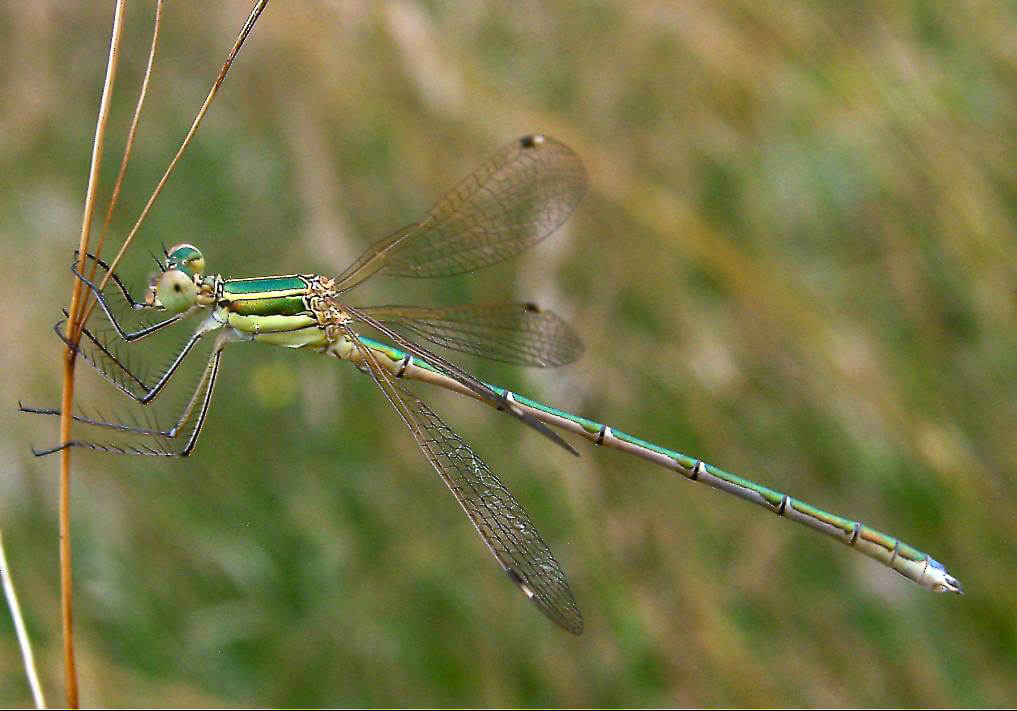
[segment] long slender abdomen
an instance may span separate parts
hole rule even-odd
[[[575,433],[598,445],[620,450],[678,472],[690,481],[696,481],[757,504],[782,517],[796,521],[828,535],[880,562],[927,589],[939,592],[962,592],[960,583],[948,573],[943,565],[927,554],[897,539],[858,522],[828,512],[785,494],[727,472],[693,457],[654,444],[602,424],[515,394],[497,386],[488,385],[497,393],[506,397],[544,423]],[[385,344],[363,339],[400,377],[429,383],[473,397],[472,392],[433,366]]]

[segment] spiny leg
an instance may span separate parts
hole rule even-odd
[[[574,634],[581,634],[583,622],[565,574],[523,508],[485,463],[478,457],[464,440],[449,427],[421,400],[399,384],[351,328],[345,327],[345,332],[362,356],[368,372],[407,425],[420,448],[451,491],[496,559],[519,589],[552,621]]]
[[[58,322],[53,329],[66,345],[74,350],[105,379],[140,404],[148,404],[160,393],[179,368],[185,359],[205,334],[222,326],[216,322],[207,318],[190,337],[151,384],[137,372],[137,367],[132,367],[127,357],[121,353],[114,340],[97,335],[87,328],[82,329],[81,339],[78,344],[72,344],[66,337],[61,327],[64,322]]]
[[[220,327],[216,322],[206,321],[186,342],[151,386],[138,374],[127,358],[120,353],[112,340],[95,336],[89,329],[82,329],[82,340],[73,346],[64,334],[62,321],[54,325],[54,332],[106,380],[140,404],[147,405],[160,393],[201,338],[211,330]],[[182,425],[183,420],[174,428],[163,431],[156,427],[141,428],[107,422],[99,418],[75,415],[74,419],[85,424],[105,426],[134,434],[147,434],[154,437],[167,437]],[[56,409],[26,406],[19,402],[19,410],[25,413],[59,415],[60,411]],[[39,455],[59,451],[61,446],[35,453]],[[91,446],[95,443],[81,443],[97,450],[103,450],[103,446]],[[134,453],[166,454],[160,451],[139,451]],[[211,357],[215,358],[221,348],[218,344]],[[186,415],[193,407],[193,402],[185,410]],[[116,451],[115,446],[105,451]]]
[[[76,261],[71,267],[72,273],[88,287],[119,337],[128,343],[139,340],[182,320],[186,314],[177,314],[161,321],[154,322],[134,331],[125,330],[116,316],[107,296],[97,284],[78,271]],[[145,301],[139,301],[134,298],[122,280],[115,272],[111,272],[107,264],[102,260],[89,253],[87,257],[92,260],[111,276],[105,288],[110,289],[121,298],[132,312],[146,312],[159,311],[159,308]]]
[[[80,355],[107,380],[138,402],[146,404],[157,396],[204,333],[221,327],[220,323],[211,319],[206,320],[176,354],[152,383],[147,382],[147,370],[143,377],[130,364],[129,353],[122,353],[118,341],[129,344],[179,322],[192,311],[187,306],[174,316],[131,332],[126,331],[115,314],[106,293],[79,271],[76,265],[72,265],[72,272],[87,285],[101,306],[113,330],[104,332],[82,327],[77,339],[68,339],[64,332],[63,323],[57,324],[55,331],[67,346]],[[109,281],[104,287],[131,311],[163,310],[162,306],[153,306],[154,293],[150,292],[144,303],[135,299],[118,275],[109,269],[107,263],[88,253],[87,257],[104,270]],[[166,272],[166,268],[159,262],[159,266],[163,271],[163,279],[172,274],[187,278],[177,272]]]
[[[227,340],[224,333],[217,341],[195,390],[174,425],[167,429],[161,429],[156,426],[146,428],[122,423],[111,422],[82,415],[73,415],[75,421],[87,425],[115,430],[120,433],[152,438],[157,446],[139,445],[126,443],[104,443],[76,439],[64,444],[42,450],[32,449],[34,456],[43,456],[57,452],[68,447],[82,447],[102,452],[148,456],[187,457],[193,450],[205,422],[210,404],[223,350]],[[26,413],[60,416],[60,410],[27,407],[19,403],[19,410]],[[175,450],[170,446],[171,442],[186,433],[186,442],[181,449]],[[187,426],[196,410],[198,414],[191,427]]]

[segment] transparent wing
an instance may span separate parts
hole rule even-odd
[[[385,324],[355,308],[345,304],[343,308],[351,314],[359,321],[378,331],[408,353],[425,361],[476,394],[479,399],[495,408],[521,421],[573,455],[579,457],[578,452],[547,425],[520,407],[505,393],[499,394],[489,386],[446,359],[403,337]]]
[[[372,377],[401,416],[427,458],[443,479],[495,557],[513,581],[549,619],[574,634],[582,633],[583,621],[564,573],[524,510],[498,478],[459,435],[447,425],[420,399],[397,383],[351,329],[345,331],[361,353]]]
[[[497,302],[437,308],[426,308],[407,306],[389,306],[363,307],[360,311],[380,321],[402,329],[442,347],[512,364],[540,367],[560,366],[573,362],[583,354],[583,344],[566,322],[552,312],[543,310],[531,303]]]
[[[411,277],[442,277],[464,273],[494,264],[525,250],[552,233],[574,210],[586,189],[586,175],[579,157],[567,146],[549,137],[535,135],[521,138],[504,147],[454,189],[440,199],[423,218],[373,245],[337,279],[337,290],[346,291],[375,273]]]

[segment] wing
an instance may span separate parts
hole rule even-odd
[[[454,189],[439,200],[423,218],[373,245],[336,280],[339,292],[352,288],[374,274],[414,277],[444,277],[468,272],[497,263],[532,246],[550,234],[568,218],[585,192],[586,176],[580,159],[569,147],[546,136],[534,135],[521,138],[504,147]]]
[[[512,364],[540,367],[561,366],[577,360],[583,352],[583,344],[566,322],[552,312],[543,310],[531,303],[498,302],[437,308],[402,306],[365,307],[358,310],[382,322],[400,328],[442,347]]]
[[[361,353],[371,376],[400,415],[428,460],[439,474],[464,510],[489,549],[512,580],[544,615],[563,628],[575,634],[582,633],[583,621],[564,573],[524,510],[498,478],[459,435],[441,420],[423,401],[394,381],[392,376],[376,359],[373,353],[359,339],[352,329],[347,328],[346,333]]]
[[[354,316],[358,321],[365,323],[393,341],[398,347],[436,367],[471,391],[482,401],[490,405],[499,411],[505,412],[528,425],[571,454],[578,457],[578,452],[547,425],[521,408],[505,393],[499,394],[489,386],[446,359],[403,337],[380,321],[349,305],[343,305],[344,309]]]

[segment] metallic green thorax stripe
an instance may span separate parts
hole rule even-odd
[[[240,315],[266,316],[273,315],[296,315],[308,311],[303,296],[285,296],[266,298],[247,298],[232,300],[229,305],[229,310]]]
[[[295,292],[307,293],[309,286],[308,280],[304,277],[297,275],[288,275],[260,278],[238,279],[231,279],[223,281],[223,294],[228,298],[233,295],[250,295],[255,294],[263,296],[286,296],[295,295]]]
[[[224,281],[217,309],[222,309],[223,319],[230,327],[244,333],[254,334],[264,339],[266,334],[272,333],[276,334],[300,331],[317,324],[317,317],[311,312],[307,299],[310,292],[310,278],[297,275],[288,275],[250,279],[233,279]],[[298,347],[311,344],[306,334],[302,334],[293,342],[287,342],[284,336],[274,336],[279,345]]]
[[[927,577],[945,571],[942,565],[921,551],[893,537],[859,523],[828,512],[772,489],[729,473],[689,456],[646,441],[596,422],[511,393],[514,402],[533,410],[553,416],[577,425],[597,444],[615,441],[636,447],[666,460],[670,467],[692,480],[698,480],[763,506],[773,512],[822,531],[882,562],[915,581],[927,586]],[[361,336],[361,340],[370,348],[383,354],[395,363],[406,358],[408,354],[388,344]],[[412,357],[412,365],[444,376],[442,370],[416,357]],[[509,391],[501,387],[489,385],[499,396]]]
[[[295,275],[261,278],[227,280],[223,283],[222,298],[229,303],[227,309],[232,312],[244,316],[290,316],[304,313],[308,310],[304,297],[309,293],[309,284],[307,278]]]

